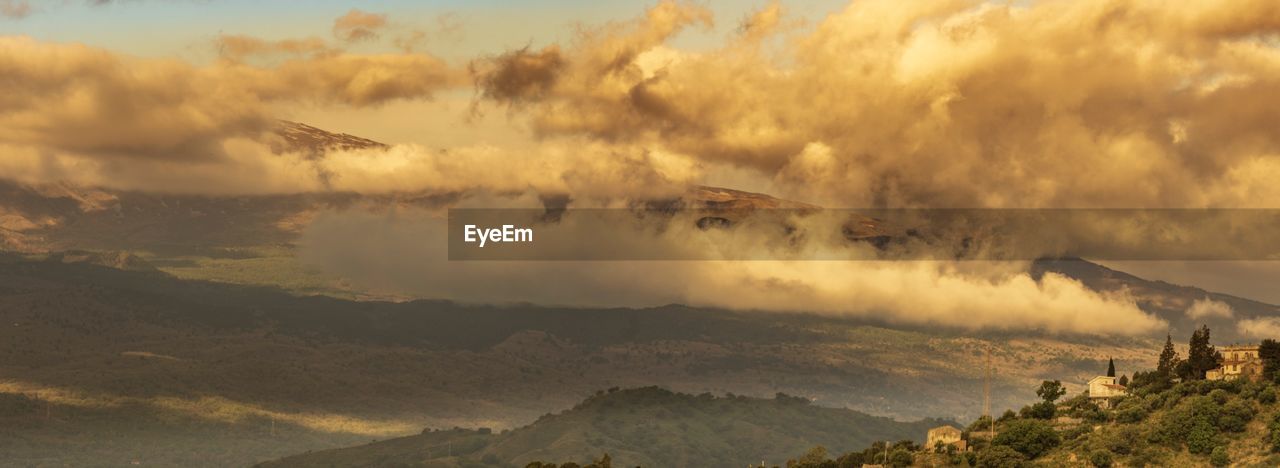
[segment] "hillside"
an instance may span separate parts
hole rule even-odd
[[[1202,327],[1192,334],[1186,359],[1167,342],[1157,369],[1140,370],[1118,380],[1122,385],[1091,385],[1099,394],[1084,392],[1069,394],[1059,381],[1043,381],[1035,393],[1043,400],[1017,410],[1009,409],[992,421],[984,415],[956,434],[965,441],[966,450],[941,442],[921,447],[898,443],[890,449],[878,444],[860,450],[830,452],[820,447],[797,453],[785,464],[789,468],[851,468],[866,463],[884,463],[886,454],[890,466],[974,466],[988,468],[1016,468],[1032,466],[1064,466],[1122,467],[1280,466],[1280,405],[1276,404],[1280,390],[1280,343],[1270,338],[1262,341],[1251,358],[1242,350],[1223,351],[1210,344],[1210,329]],[[1249,370],[1223,380],[1207,379],[1204,369],[1239,367],[1240,359],[1245,359]]]
[[[1003,371],[992,384],[996,404],[1016,405],[1033,398],[1028,385],[1048,376],[1089,376],[1109,355],[1130,364],[1153,360],[1142,341],[1089,339],[1086,344],[1048,336],[971,335],[943,330],[907,330],[825,316],[730,311],[673,306],[639,309],[575,309],[526,305],[482,306],[436,301],[386,302],[298,296],[281,289],[179,279],[162,271],[112,268],[133,265],[126,256],[73,254],[29,257],[0,254],[0,353],[0,394],[28,397],[40,411],[22,411],[7,423],[13,437],[0,437],[0,450],[28,464],[99,460],[122,464],[138,458],[192,466],[226,466],[418,432],[423,428],[473,427],[512,428],[528,424],[543,414],[570,406],[600,388],[660,385],[681,392],[770,396],[778,392],[816,397],[815,406],[843,408],[902,419],[929,417],[970,418],[980,409],[983,350],[990,348]],[[137,444],[159,438],[178,441],[169,445]]]
[[[350,466],[522,466],[535,460],[591,460],[607,452],[619,466],[669,466],[732,467],[768,459],[776,462],[799,449],[819,444],[838,449],[857,447],[878,440],[921,439],[927,430],[944,422],[925,420],[907,423],[848,410],[815,406],[804,398],[779,395],[772,399],[684,394],[653,387],[601,392],[566,411],[544,416],[528,426],[499,433],[460,430],[437,431],[350,448],[309,453],[262,464],[261,467]]]
[[[1037,279],[1046,272],[1055,272],[1077,280],[1092,290],[1109,292],[1124,290],[1133,296],[1141,309],[1159,317],[1169,323],[1169,333],[1175,336],[1188,335],[1199,325],[1208,324],[1223,343],[1253,340],[1257,338],[1243,335],[1237,327],[1237,321],[1243,319],[1280,316],[1280,307],[1244,298],[1209,291],[1199,288],[1148,280],[1081,259],[1052,259],[1035,261],[1032,265],[1031,274]],[[1231,314],[1190,317],[1188,312],[1195,302],[1206,299],[1224,304],[1230,308]]]
[[[331,192],[243,196],[182,195],[135,192],[60,184],[32,185],[0,180],[0,252],[0,288],[0,397],[26,398],[9,418],[0,449],[19,464],[64,464],[87,460],[123,464],[139,458],[189,466],[247,464],[289,454],[417,433],[424,427],[512,428],[527,425],[543,414],[572,405],[599,388],[659,385],[681,392],[770,396],[777,392],[814,397],[813,405],[909,420],[931,417],[970,419],[980,411],[986,352],[998,371],[991,388],[994,406],[1018,406],[1034,399],[1033,385],[1045,378],[1061,379],[1074,392],[1110,357],[1127,370],[1153,364],[1152,337],[1100,337],[1050,334],[1034,331],[977,333],[939,327],[909,327],[891,321],[791,313],[733,311],[672,305],[640,308],[573,308],[525,304],[475,305],[408,296],[401,292],[363,288],[347,278],[311,267],[298,258],[303,235],[317,217],[346,210],[441,209],[462,195],[431,191],[373,194]],[[1144,309],[1168,321],[1176,335],[1194,324],[1185,311],[1194,301],[1209,298],[1232,306],[1234,316],[1204,318],[1222,339],[1236,339],[1236,319],[1276,315],[1276,306],[1132,276],[1082,260],[1035,261],[1032,273],[1059,272],[1097,290],[1128,290]],[[693,187],[676,199],[640,201],[636,208],[712,210],[729,224],[762,209],[815,209],[812,205],[727,188]],[[381,143],[286,122],[281,126],[281,151],[305,151],[318,158],[331,149],[376,149]],[[548,211],[566,207],[568,197],[542,199]],[[874,225],[847,234],[874,238],[883,234]]]

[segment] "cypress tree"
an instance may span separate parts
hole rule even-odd
[[[1177,366],[1178,356],[1171,339],[1171,335],[1167,335],[1166,343],[1160,355],[1157,368],[1158,372],[1168,377],[1173,375]]]
[[[1113,358],[1109,358],[1109,362],[1107,372],[1107,377],[1116,377],[1116,371]]]
[[[1260,343],[1258,354],[1263,363],[1263,377],[1269,381],[1275,380],[1277,372],[1280,372],[1280,343],[1272,339],[1265,339]]]
[[[1187,375],[1182,376],[1189,380],[1201,380],[1205,378],[1206,371],[1217,368],[1221,365],[1222,356],[1210,342],[1210,330],[1206,324],[1202,326],[1192,334],[1189,344]]]

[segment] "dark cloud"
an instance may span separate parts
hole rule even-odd
[[[387,15],[370,13],[356,9],[352,9],[347,13],[334,20],[332,31],[335,37],[347,42],[355,42],[376,39],[382,29],[388,26]]]
[[[537,52],[533,52],[527,47],[508,52],[493,58],[475,61],[469,67],[482,98],[513,104],[517,104],[524,101],[540,99],[551,90],[564,66],[565,61],[558,46],[551,45]]]

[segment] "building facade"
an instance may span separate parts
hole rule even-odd
[[[1234,380],[1240,378],[1244,378],[1255,382],[1261,379],[1263,367],[1258,352],[1258,345],[1234,345],[1225,347],[1220,350],[1223,357],[1222,367],[1206,371],[1206,379],[1215,380]]]
[[[966,444],[962,437],[962,430],[949,425],[932,428],[927,433],[926,443],[923,448],[926,450],[933,450],[940,446],[954,445],[958,451],[964,451],[966,448]]]
[[[1088,389],[1090,400],[1102,408],[1106,409],[1110,407],[1111,398],[1125,395],[1128,389],[1117,382],[1117,378],[1113,376],[1097,376],[1090,380],[1088,384]]]

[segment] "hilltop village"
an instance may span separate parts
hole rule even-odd
[[[1203,325],[1191,335],[1185,357],[1179,354],[1170,335],[1166,339],[1156,368],[1119,375],[1112,359],[1103,373],[1086,381],[1080,393],[1067,398],[1068,388],[1059,380],[1043,381],[1036,392],[1041,401],[997,415],[983,415],[964,428],[944,424],[927,430],[923,444],[910,440],[876,442],[862,450],[835,455],[819,445],[782,464],[764,462],[750,466],[798,468],[964,467],[1005,468],[1044,466],[1140,467],[1147,466],[1280,466],[1280,405],[1276,405],[1280,367],[1280,342],[1273,340],[1215,348],[1210,342],[1210,329]],[[612,468],[609,456],[583,464],[532,462],[525,468]]]

